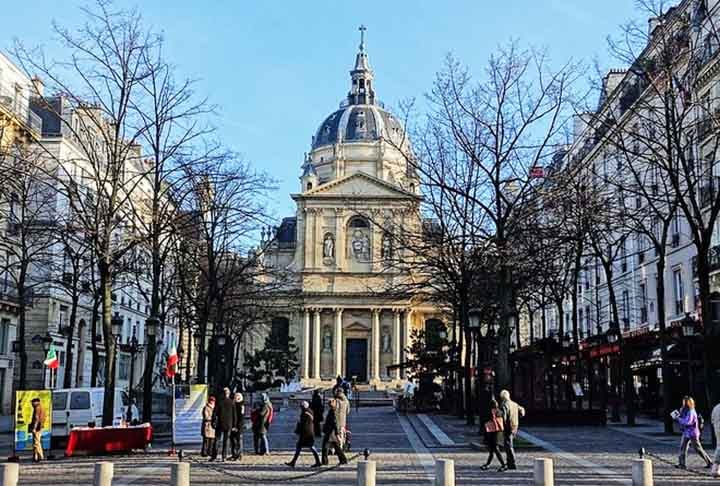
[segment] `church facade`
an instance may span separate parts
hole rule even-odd
[[[421,201],[417,176],[409,168],[406,155],[410,149],[402,124],[376,100],[373,72],[362,40],[350,75],[350,91],[340,107],[323,121],[312,139],[311,151],[304,158],[300,180],[300,191],[292,196],[297,208],[295,216],[284,219],[273,235],[266,261],[268,265],[290,269],[299,297],[286,313],[274,320],[273,326],[286,327],[300,349],[299,379],[308,386],[328,383],[341,376],[381,388],[398,385],[406,376],[403,370],[391,367],[408,361],[406,349],[411,343],[412,329],[445,328],[444,316],[434,307],[405,294],[401,298],[388,290],[403,276],[388,263],[396,251],[390,231],[420,226],[418,207]]]

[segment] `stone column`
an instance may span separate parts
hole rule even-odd
[[[312,253],[313,247],[314,249],[313,243],[312,230],[314,226],[314,212],[311,208],[303,208],[304,212],[304,220],[303,225],[304,235],[303,239],[304,261],[304,268],[307,269],[311,268],[313,264]]]
[[[403,348],[403,362],[409,362],[412,358],[411,354],[406,350],[411,344],[411,329],[412,331],[411,323],[411,314],[412,312],[409,308],[405,313],[404,325]],[[403,370],[403,378],[407,378],[407,370]]]
[[[303,371],[302,376],[303,380],[308,380],[310,376],[309,374],[310,368],[310,309],[304,309],[304,321],[302,342],[303,344]]]
[[[372,366],[371,381],[380,382],[380,317],[381,309],[372,309],[372,327],[371,331],[372,349]]]
[[[334,358],[335,364],[335,376],[343,376],[343,353],[342,346],[343,342],[342,335],[342,318],[343,308],[335,308],[335,354]]]
[[[393,358],[394,364],[400,364],[401,360],[401,351],[402,347],[401,340],[401,310],[394,310],[394,315],[393,338],[392,337],[393,345]],[[392,378],[399,380],[400,378],[400,369],[394,369]]]
[[[313,345],[314,349],[313,364],[313,377],[319,381],[321,378],[320,368],[321,350],[321,343],[322,339],[321,332],[321,309],[314,309],[314,338]]]

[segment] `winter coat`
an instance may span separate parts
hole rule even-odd
[[[720,403],[713,408],[711,415],[711,422],[713,426],[715,434],[715,437],[720,437]]]
[[[491,447],[503,442],[504,438],[504,431],[501,431],[494,432],[484,432],[484,441],[487,446]],[[493,409],[489,418],[489,420],[496,420],[499,416],[499,410]]]
[[[271,404],[266,402],[259,407],[255,409],[254,413],[255,417],[252,424],[253,428],[253,432],[260,434],[267,434],[270,423],[271,411]]]
[[[319,395],[314,395],[310,407],[313,413],[314,418],[317,423],[322,422],[323,418],[324,408],[322,397]]]
[[[233,399],[225,397],[219,400],[215,406],[216,426],[218,431],[229,431],[233,428],[235,421],[235,405]]]
[[[233,427],[239,431],[243,431],[245,426],[244,423],[245,419],[244,414],[244,402],[234,402],[235,410],[235,417]]]
[[[327,414],[322,429],[324,436],[328,442],[339,442],[339,430],[337,425],[336,416],[334,410],[330,409]]]
[[[346,396],[341,393],[336,398],[337,406],[336,404],[335,414],[337,425],[340,431],[344,430],[347,425],[347,417],[349,413],[350,409],[350,404]]]
[[[499,415],[503,418],[504,422],[505,433],[517,434],[519,426],[519,418],[525,414],[525,409],[512,400],[507,400],[500,403]]]
[[[214,406],[207,402],[202,411],[202,419],[203,417],[202,425],[201,434],[203,438],[212,439],[216,437],[215,429],[213,421],[214,417]]]
[[[302,447],[310,447],[314,445],[314,418],[312,412],[308,409],[304,409],[301,414],[298,424],[297,424],[295,432],[298,437],[298,445]]]
[[[682,432],[683,438],[698,439],[700,435],[699,425],[696,411],[693,409],[683,409],[683,410],[677,420],[680,425]]]
[[[45,411],[39,403],[37,406],[33,408],[33,411],[30,424],[29,425],[29,432],[36,432],[41,431],[44,427],[46,416]]]

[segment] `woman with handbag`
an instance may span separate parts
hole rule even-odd
[[[492,462],[493,456],[497,457],[501,465],[497,472],[502,472],[508,470],[500,452],[498,444],[503,442],[503,438],[504,424],[502,419],[499,415],[499,406],[497,401],[493,399],[490,402],[490,419],[484,425],[485,432],[484,437],[484,441],[488,449],[488,458],[486,464],[480,467],[481,470],[487,470]]]

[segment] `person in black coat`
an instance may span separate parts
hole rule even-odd
[[[298,440],[296,446],[295,454],[293,458],[287,465],[294,468],[302,448],[309,448],[315,459],[315,463],[312,467],[319,467],[321,464],[319,455],[314,446],[314,419],[313,414],[307,401],[303,401],[301,405],[301,411],[300,418],[295,431],[298,436]]]
[[[335,451],[338,457],[340,464],[347,464],[347,459],[343,450],[339,437],[340,436],[335,413],[337,404],[336,399],[331,399],[328,404],[329,408],[323,427],[322,458],[322,465],[328,465],[328,450],[332,447]]]
[[[494,456],[498,458],[501,466],[499,469],[500,472],[505,471],[507,468],[502,455],[499,450],[498,444],[503,442],[504,438],[504,426],[503,421],[500,415],[498,402],[492,398],[490,401],[490,412],[489,419],[485,424],[484,442],[488,448],[488,458],[485,464],[479,468],[482,470],[487,470],[492,462]]]
[[[313,392],[312,402],[311,400],[310,408],[313,414],[314,420],[314,425],[315,437],[322,437],[322,419],[324,411],[324,406],[322,397],[318,389]]]
[[[235,419],[232,431],[231,432],[231,438],[232,460],[241,460],[243,453],[243,433],[245,426],[244,421],[245,417],[244,398],[241,392],[236,392],[234,396],[235,415]]]
[[[230,391],[227,387],[223,389],[224,396],[216,405],[214,410],[215,418],[214,422],[216,425],[216,439],[217,443],[222,442],[222,448],[221,459],[225,462],[227,455],[227,448],[229,436],[235,425],[236,419],[235,414],[236,408],[233,400],[230,396]],[[210,461],[217,459],[217,446],[215,447],[213,456]]]

